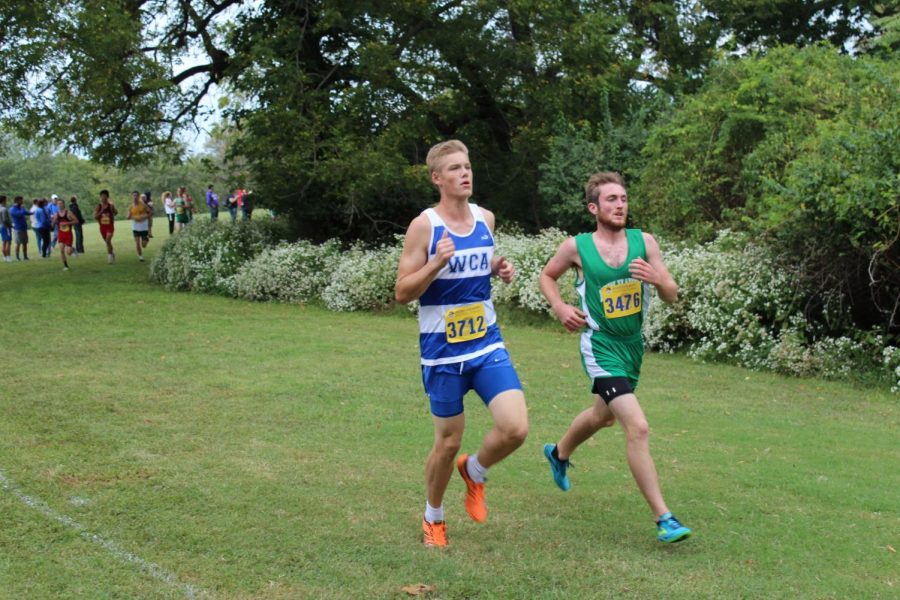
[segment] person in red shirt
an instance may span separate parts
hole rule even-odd
[[[68,271],[67,255],[71,256],[73,252],[73,226],[79,222],[74,214],[67,209],[65,203],[61,198],[57,198],[56,203],[58,209],[57,213],[53,215],[52,224],[56,229],[57,233],[57,239],[60,249],[60,255],[64,266],[64,270]]]
[[[100,228],[100,233],[106,244],[108,253],[108,264],[114,263],[115,259],[112,243],[112,238],[114,234],[114,221],[117,214],[117,210],[114,204],[109,201],[109,190],[102,190],[99,195],[100,199],[100,203],[96,206],[94,213],[94,218],[98,221]]]

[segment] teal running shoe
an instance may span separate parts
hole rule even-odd
[[[550,464],[551,471],[555,484],[563,491],[568,491],[570,488],[570,483],[566,473],[567,469],[570,465],[570,460],[559,460],[553,457],[553,451],[557,445],[548,443],[543,448],[544,454]]]
[[[684,526],[673,516],[670,511],[661,516],[657,523],[657,539],[662,542],[669,543],[678,542],[688,538],[691,534],[691,529]]]

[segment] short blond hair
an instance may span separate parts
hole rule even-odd
[[[591,175],[585,187],[585,194],[586,202],[597,204],[599,200],[600,191],[600,187],[609,183],[615,183],[625,188],[625,182],[623,177],[619,173],[610,171],[595,173]]]
[[[459,140],[452,139],[434,145],[429,151],[426,158],[426,165],[428,166],[430,174],[440,170],[442,159],[447,155],[458,152],[464,152],[468,157],[468,148]]]

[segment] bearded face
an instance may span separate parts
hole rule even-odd
[[[623,187],[615,183],[607,183],[600,187],[597,203],[588,203],[588,209],[596,217],[598,224],[612,231],[618,231],[625,228],[628,213],[627,194]]]

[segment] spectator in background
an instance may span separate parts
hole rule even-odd
[[[14,200],[14,206],[9,209],[12,220],[13,235],[15,243],[16,260],[20,260],[20,246],[23,250],[24,260],[29,261],[27,253],[28,237],[28,222],[26,218],[33,213],[23,207],[23,196],[16,196]]]
[[[30,216],[30,223],[36,239],[39,255],[43,256],[43,241],[38,228],[38,212],[41,210],[39,197],[32,200],[32,205],[30,210],[28,213]]]
[[[72,195],[69,202],[69,210],[74,217],[76,222],[73,226],[74,232],[74,255],[79,255],[84,253],[83,236],[83,226],[86,221],[82,213],[76,196]]]
[[[59,196],[53,193],[49,202],[45,200],[44,205],[50,219],[51,245],[52,250],[57,244],[57,232],[55,226],[53,225],[55,217],[58,211],[57,202],[59,200]],[[47,253],[48,257],[49,257],[51,253]]]
[[[164,205],[164,208],[168,223],[169,233],[171,236],[174,232],[176,215],[176,205],[171,192],[167,191],[164,192],[162,197]]]
[[[50,212],[47,208],[47,199],[37,199],[37,208],[33,216],[36,220],[37,227],[36,231],[40,238],[40,243],[41,257],[46,258],[50,257],[52,252],[51,237],[51,216]]]
[[[2,241],[2,256],[4,262],[11,262],[10,250],[12,238],[12,222],[9,210],[6,205],[8,198],[4,195],[0,195],[0,241]]]
[[[108,190],[101,190],[99,195],[100,199],[100,203],[95,207],[94,214],[94,218],[98,221],[101,235],[106,244],[108,253],[108,263],[112,265],[115,261],[115,257],[112,242],[112,238],[114,234],[114,221],[117,214],[117,210],[113,203],[109,201],[109,194]]]
[[[142,197],[144,203],[148,210],[148,237],[153,239],[153,232],[152,234],[153,225],[154,205],[152,200],[151,191],[145,191]]]
[[[236,220],[237,210],[238,208],[237,203],[237,199],[234,193],[234,189],[229,189],[228,196],[227,195],[226,205],[230,215],[232,223]]]
[[[187,191],[185,186],[181,186],[179,189],[179,196],[184,199],[186,220],[185,224],[188,224],[192,222],[195,209],[194,203],[192,198]]]
[[[252,216],[252,211],[253,209],[250,196],[252,192],[239,188],[237,193],[238,195],[238,204],[242,212],[244,220],[250,220]]]
[[[209,209],[210,217],[210,221],[215,221],[218,219],[219,205],[219,196],[213,191],[214,186],[209,183],[206,195],[206,203]]]
[[[189,222],[187,202],[186,199],[186,194],[180,194],[174,199],[175,212],[175,222],[180,233]]]

